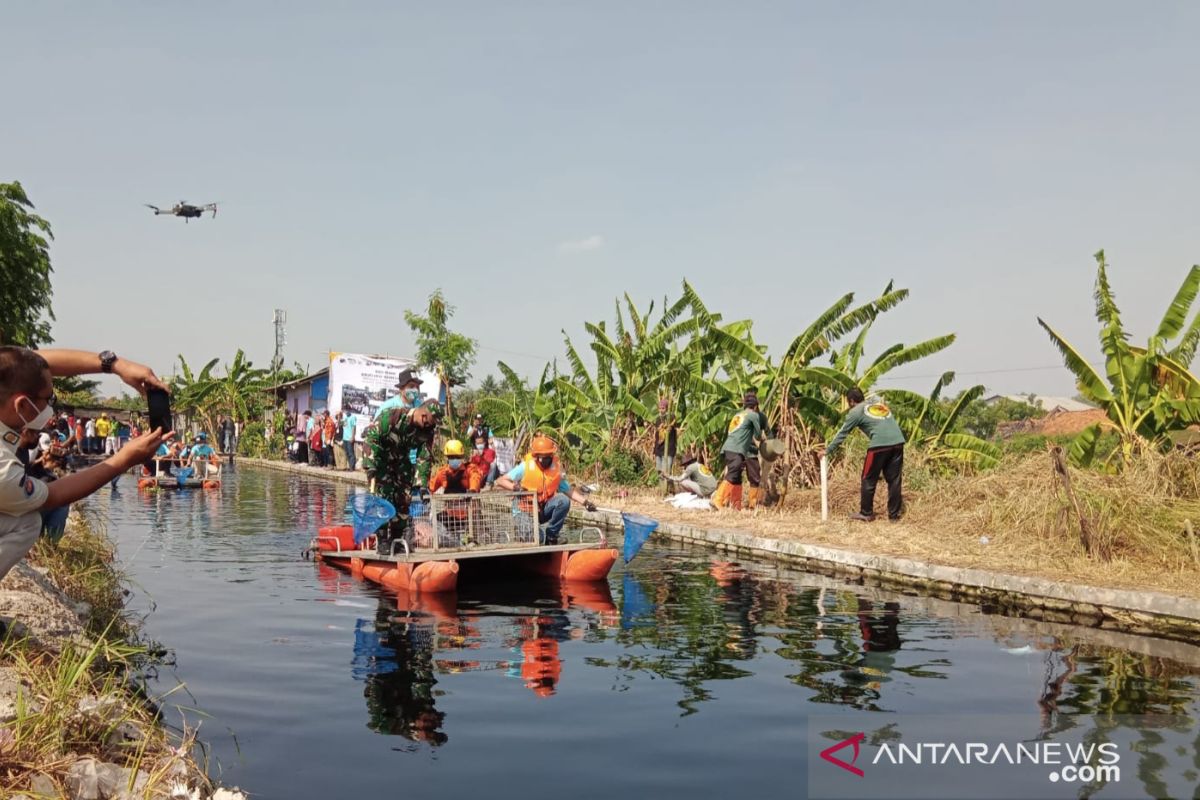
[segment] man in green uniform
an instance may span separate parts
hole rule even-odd
[[[424,451],[428,461],[437,422],[443,412],[437,402],[431,401],[412,409],[394,407],[385,412],[366,436],[367,452],[364,462],[372,491],[393,504],[398,515],[377,533],[377,549],[380,554],[390,554],[392,542],[408,534],[410,491],[417,483],[418,466],[412,457],[414,452]]]
[[[822,455],[832,456],[848,435],[856,428],[862,429],[869,439],[868,448],[862,472],[860,511],[849,518],[870,523],[875,518],[873,505],[876,486],[881,473],[885,479],[888,487],[888,516],[893,522],[900,518],[902,510],[901,479],[905,438],[889,407],[881,401],[864,402],[863,392],[856,387],[847,391],[846,396],[850,409],[842,426]]]
[[[742,410],[734,416],[729,424],[727,438],[721,448],[726,466],[725,479],[730,485],[730,508],[741,510],[743,493],[742,484],[743,471],[748,476],[752,492],[759,491],[761,475],[757,446],[759,440],[765,438],[764,423],[765,418],[758,410],[758,399],[755,393],[749,392],[744,397]]]
[[[668,481],[674,482],[683,490],[704,498],[710,498],[716,490],[718,483],[716,478],[706,466],[698,461],[696,455],[688,453],[682,460],[683,472],[680,476],[666,476]]]

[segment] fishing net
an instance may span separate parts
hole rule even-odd
[[[633,559],[650,536],[658,526],[657,521],[640,514],[626,512],[622,514],[624,526],[624,560],[626,564]]]
[[[349,503],[353,515],[354,543],[359,545],[396,515],[396,510],[393,504],[379,496],[367,493],[362,493],[351,496]]]

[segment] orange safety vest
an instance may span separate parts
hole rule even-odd
[[[558,491],[564,473],[556,455],[551,466],[548,470],[543,470],[537,463],[532,454],[528,454],[524,461],[524,472],[521,482],[522,490],[535,492],[539,505],[545,505]],[[522,501],[523,505],[528,506],[527,501]]]

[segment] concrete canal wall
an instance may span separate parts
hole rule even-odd
[[[1200,600],[1158,593],[1108,588],[974,569],[946,566],[897,557],[856,552],[765,537],[735,530],[662,522],[656,534],[675,541],[699,545],[740,556],[781,561],[811,572],[839,576],[900,591],[978,604],[993,612],[1054,622],[1163,637],[1183,642],[1200,642]],[[364,472],[342,472],[282,462],[239,458],[239,462],[305,475],[361,485],[367,484]],[[622,524],[619,513],[572,511],[572,519],[619,529]]]

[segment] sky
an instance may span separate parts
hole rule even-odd
[[[896,370],[883,384],[927,391],[944,369],[958,372],[955,389],[982,382],[990,391],[1073,395],[1073,381],[1036,319],[1040,315],[1091,357],[1099,358],[1092,300],[1096,250],[1106,249],[1116,297],[1136,340],[1149,336],[1199,251],[1200,5],[1186,2],[663,2],[239,3],[22,3],[5,9],[5,62],[22,67],[5,84],[5,123],[0,126],[0,181],[19,180],[54,230],[54,338],[58,346],[112,350],[170,374],[180,354],[194,365],[242,349],[264,367],[273,353],[272,309],[288,310],[286,360],[318,369],[333,351],[411,355],[415,348],[402,316],[440,286],[456,310],[451,326],[479,340],[476,381],[503,360],[524,375],[563,355],[563,331],[584,346],[583,322],[613,318],[614,299],[628,292],[640,308],[678,297],[684,279],[726,320],[752,319],[755,337],[777,354],[839,295],[873,298],[892,279],[912,296],[874,326],[868,351],[954,332],[958,341],[938,356]],[[216,219],[155,218],[144,205],[179,202],[222,201]]]

